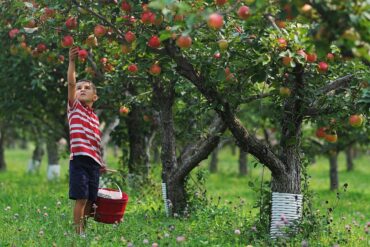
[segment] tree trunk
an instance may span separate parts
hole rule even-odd
[[[142,111],[139,106],[133,105],[131,110],[127,118],[127,124],[129,140],[129,145],[130,149],[129,154],[129,161],[128,163],[129,173],[132,177],[136,177],[141,180],[145,180],[149,174],[149,163],[148,158],[145,151],[145,136],[142,118]]]
[[[47,175],[47,179],[50,180],[58,179],[60,176],[59,154],[58,149],[58,143],[55,139],[51,138],[50,137],[47,141],[47,146],[48,164]]]
[[[354,168],[353,158],[354,154],[353,156],[354,151],[353,153],[354,150],[352,145],[351,145],[345,150],[346,158],[346,164],[347,170],[348,172],[353,170]]]
[[[337,190],[338,188],[339,181],[338,176],[338,154],[336,151],[329,153],[330,173],[330,190]]]
[[[28,172],[30,173],[34,173],[34,172],[38,173],[40,168],[43,155],[44,155],[43,144],[41,139],[37,137],[36,139],[35,148],[33,152],[32,158],[29,163],[28,168]]]
[[[218,155],[219,149],[217,148],[212,152],[211,157],[210,163],[209,165],[209,169],[211,173],[217,173],[218,169]]]
[[[187,204],[187,200],[188,196],[186,191],[185,188],[185,184],[183,179],[177,179],[179,178],[172,179],[172,178],[168,180],[167,187],[167,195],[169,202],[169,206],[171,214],[175,214],[182,215],[184,212],[186,208]]]
[[[4,130],[3,132],[0,128],[0,171],[4,171],[6,170],[6,166],[4,150]]]
[[[246,176],[248,174],[247,157],[248,153],[244,151],[241,149],[240,148],[239,159],[239,175],[242,176]]]

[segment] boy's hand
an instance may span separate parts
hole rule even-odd
[[[100,175],[101,174],[105,174],[107,172],[107,168],[104,164],[104,166],[101,166],[99,170]]]
[[[79,48],[76,46],[74,46],[70,48],[69,53],[69,61],[74,62],[78,54]]]

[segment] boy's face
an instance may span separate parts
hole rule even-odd
[[[97,96],[93,86],[90,82],[82,81],[83,82],[78,82],[76,86],[76,98],[81,102],[85,104],[87,104],[95,102],[98,98],[98,96]]]

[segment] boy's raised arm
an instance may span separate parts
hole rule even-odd
[[[68,101],[70,105],[75,101],[76,93],[76,79],[75,66],[75,62],[78,52],[78,47],[71,47],[69,51],[69,62],[67,75],[68,85]]]

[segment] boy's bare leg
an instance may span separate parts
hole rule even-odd
[[[92,213],[92,208],[93,202],[89,200],[86,203],[84,211],[84,227],[86,227],[87,223],[87,218],[90,217],[91,211]]]
[[[83,217],[84,218],[85,207],[87,203],[87,199],[78,199],[77,201],[76,199],[74,210],[74,222],[76,229],[76,233],[79,234],[83,233],[84,227]]]

